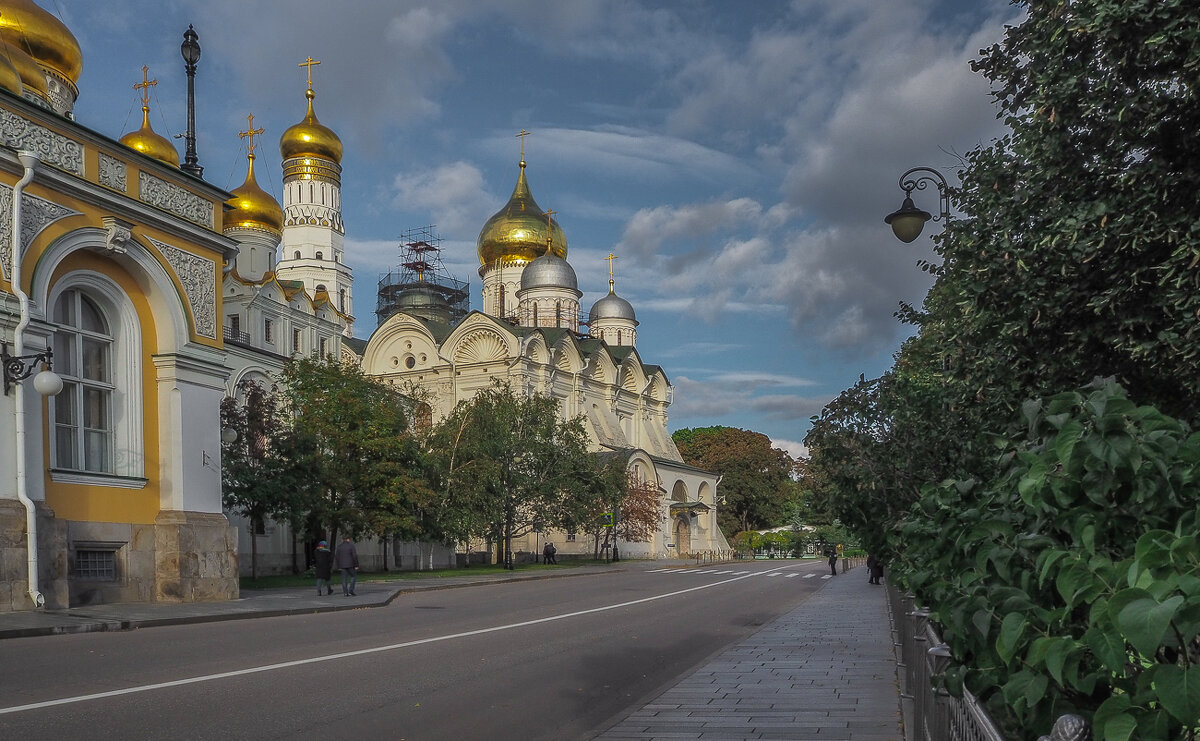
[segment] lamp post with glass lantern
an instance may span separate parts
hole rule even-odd
[[[931,219],[935,221],[949,218],[949,187],[945,178],[936,170],[926,167],[916,167],[910,169],[900,176],[899,185],[906,195],[900,209],[885,217],[885,222],[891,226],[896,237],[906,243],[912,242],[921,234],[924,224]],[[940,213],[937,217],[924,210],[917,208],[911,197],[912,190],[924,190],[930,182],[938,188]]]
[[[188,81],[187,96],[187,129],[185,133],[185,141],[186,145],[185,160],[180,169],[197,177],[202,177],[203,169],[198,163],[195,143],[196,137],[195,127],[194,88],[194,81],[197,63],[201,55],[201,49],[198,43],[198,36],[190,24],[189,29],[183,33],[184,41],[181,45],[181,54],[185,62],[185,69]]]

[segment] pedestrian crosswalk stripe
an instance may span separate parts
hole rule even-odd
[[[812,578],[813,578],[817,575],[813,573],[809,573],[804,575],[803,578],[807,579]]]

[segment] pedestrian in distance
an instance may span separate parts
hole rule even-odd
[[[552,542],[548,542],[546,548],[547,563],[557,565],[556,554],[557,550]]]
[[[868,559],[867,564],[870,576],[869,583],[877,585],[881,584],[880,580],[883,576],[884,572],[884,568],[882,560],[872,554]]]
[[[837,569],[836,571],[837,564],[837,556],[836,551],[831,549],[828,553],[828,562],[831,569],[831,576],[837,576]]]
[[[551,561],[551,543],[547,542],[543,547],[542,556],[542,562],[545,564],[549,564]]]
[[[326,588],[328,594],[332,595],[332,582],[331,578],[333,565],[333,553],[329,548],[326,540],[321,540],[318,544],[314,553],[314,566],[317,583],[317,592],[318,596],[322,595],[322,587]]]
[[[344,596],[356,596],[355,591],[359,560],[355,546],[348,534],[338,546],[334,554],[334,565],[341,570],[342,578],[342,585]]]

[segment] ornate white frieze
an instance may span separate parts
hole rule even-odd
[[[191,193],[185,189],[144,172],[139,172],[139,199],[146,203],[163,209],[202,226],[214,228],[214,211],[212,202]]]
[[[126,164],[120,160],[99,152],[98,176],[100,184],[121,192],[125,192],[127,188]]]
[[[176,274],[182,286],[193,316],[196,335],[216,340],[217,323],[216,312],[217,284],[217,267],[214,261],[191,253],[177,247],[149,238]]]
[[[82,177],[84,172],[83,146],[79,143],[36,124],[8,110],[0,109],[0,144],[21,151],[26,151],[36,154],[41,161]]]
[[[22,196],[21,251],[22,257],[38,234],[47,226],[57,220],[79,214],[79,212],[53,202],[23,192]],[[12,218],[12,202],[13,188],[0,184],[0,223],[11,224]],[[8,238],[0,238],[0,269],[7,280],[12,259],[11,242]]]

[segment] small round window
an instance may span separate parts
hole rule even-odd
[[[416,361],[414,357],[410,355],[406,357],[404,362],[407,369],[411,369],[415,367]]]

